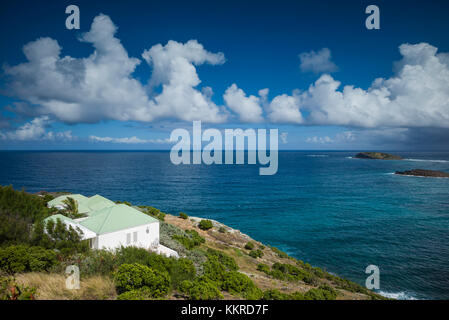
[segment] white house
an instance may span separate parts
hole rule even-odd
[[[47,204],[50,207],[64,208],[64,200],[68,197],[72,198],[77,202],[80,213],[84,213],[86,217],[75,219],[71,219],[61,214],[57,214],[47,218],[46,221],[51,220],[55,221],[59,219],[65,224],[81,230],[83,240],[89,240],[91,249],[101,249],[114,250],[121,247],[133,246],[147,249],[168,256],[178,257],[177,252],[160,244],[159,241],[159,220],[156,219],[136,209],[124,204],[117,204],[105,198],[98,195],[88,198],[81,195],[66,195],[54,199]]]

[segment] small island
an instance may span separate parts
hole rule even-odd
[[[356,153],[355,158],[362,159],[370,159],[389,160],[402,160],[403,158],[397,155],[393,155],[388,153],[374,152],[361,152],[357,154]]]
[[[397,171],[396,170],[395,174],[400,175],[414,176],[423,177],[440,177],[449,178],[449,173],[444,172],[440,171],[431,170],[417,169],[411,169],[413,170]]]

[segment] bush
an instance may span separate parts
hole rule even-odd
[[[225,227],[221,226],[220,227],[218,230],[220,233],[226,233],[227,231],[227,229]]]
[[[186,280],[181,283],[180,288],[181,292],[187,295],[188,299],[197,300],[215,300],[222,299],[223,296],[217,286],[213,281],[206,277],[200,277],[193,281]]]
[[[205,242],[205,238],[201,237],[195,230],[186,230],[184,235],[173,235],[172,238],[180,243],[189,250],[191,250],[195,247],[200,245]]]
[[[133,264],[124,264],[120,266],[115,274],[114,279],[117,290],[120,294],[129,291],[147,287],[150,296],[154,298],[165,296],[168,292],[170,287],[170,281],[168,273],[155,270],[140,264],[137,263]]]
[[[263,252],[259,249],[255,250],[250,251],[249,256],[250,256],[256,259],[261,257],[263,256]]]
[[[279,290],[275,289],[269,289],[271,290],[266,290],[263,295],[263,300],[289,300],[289,295],[284,293],[281,293]]]
[[[13,277],[7,277],[9,276],[4,277],[0,276],[0,300],[35,300],[36,288],[23,286],[18,284]]]
[[[226,270],[230,271],[234,271],[238,270],[238,266],[234,259],[231,257],[220,251],[209,248],[208,247],[207,253],[208,257],[215,257],[219,260],[217,261],[224,266]]]
[[[186,213],[182,212],[180,212],[179,215],[180,218],[183,219],[188,219],[188,215]]]
[[[39,272],[40,271],[48,271],[51,267],[57,263],[56,254],[54,251],[45,249],[40,247],[28,247],[24,245],[19,245],[17,246],[11,246],[1,249],[0,247],[0,268],[5,272],[10,274],[33,271]]]
[[[260,264],[257,265],[257,270],[261,271],[267,274],[271,273],[270,272],[270,267],[268,265],[260,263]]]
[[[335,300],[337,296],[337,291],[333,288],[328,285],[324,284],[317,288],[311,289],[304,295],[304,299],[309,300]]]
[[[213,226],[213,224],[211,220],[201,220],[198,226],[201,230],[208,230],[212,228]]]
[[[148,300],[152,297],[151,292],[148,287],[141,287],[143,288],[128,291],[124,292],[117,296],[117,300]]]
[[[247,276],[239,272],[235,271],[231,271],[224,274],[224,279],[222,285],[222,289],[231,293],[232,294],[242,295],[245,299],[254,300],[258,300],[263,296],[263,292],[258,288],[254,284],[252,280]]]
[[[253,250],[255,246],[253,242],[247,242],[245,246],[245,249],[249,250]]]

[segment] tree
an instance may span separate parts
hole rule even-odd
[[[71,197],[67,197],[63,202],[65,206],[65,210],[64,210],[66,215],[71,218],[78,218],[84,215],[80,215],[78,211],[78,205],[77,201],[73,198]]]

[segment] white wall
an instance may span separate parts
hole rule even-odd
[[[142,247],[140,248],[150,249],[152,244],[157,246],[159,243],[159,222],[154,222],[149,224],[131,228],[118,231],[110,233],[99,235],[93,243],[93,249],[104,249],[113,250],[122,246],[126,247],[129,246]],[[127,244],[127,234],[131,233],[131,242]],[[134,242],[134,232],[137,232],[137,242]],[[147,234],[147,228],[150,231]]]

